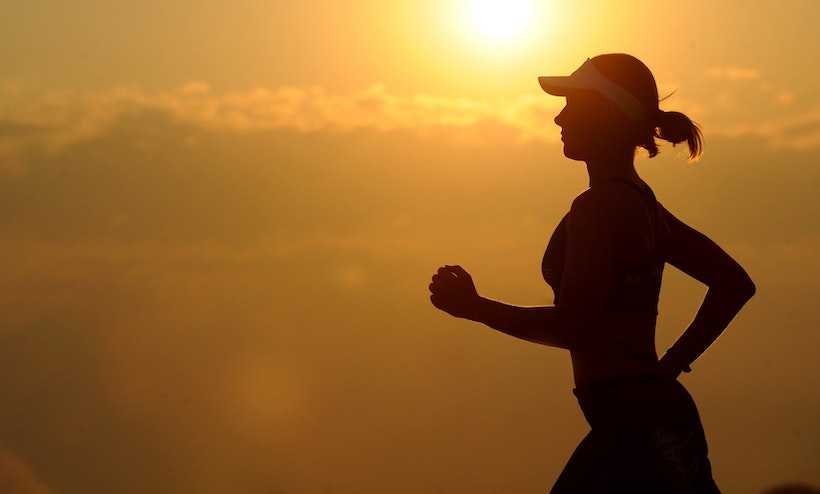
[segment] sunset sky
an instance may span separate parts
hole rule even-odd
[[[551,304],[553,295],[540,276],[541,256],[554,227],[587,184],[584,166],[563,157],[554,118],[564,101],[541,92],[536,76],[568,74],[596,53],[627,52],[643,60],[655,73],[665,110],[682,111],[704,127],[705,156],[691,164],[667,143],[656,158],[638,157],[638,170],[668,209],[718,242],[750,272],[759,292],[714,346],[681,379],[699,404],[717,483],[725,493],[756,494],[783,484],[820,485],[820,304],[820,83],[819,2],[813,0],[509,1],[501,11],[471,0],[326,1],[27,1],[0,4],[0,493],[53,494],[445,494],[528,494],[547,492],[587,428],[573,395],[568,354],[526,343],[438,312],[427,301],[429,278],[439,265],[459,263],[471,271],[481,294],[518,304]],[[670,267],[662,291],[657,339],[661,354],[690,321],[706,289]]]

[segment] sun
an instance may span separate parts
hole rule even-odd
[[[470,13],[475,29],[484,36],[496,41],[508,40],[521,36],[529,26],[532,15],[532,2],[528,0],[471,0],[470,5]]]

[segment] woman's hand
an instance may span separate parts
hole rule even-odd
[[[658,365],[658,373],[661,377],[669,379],[677,379],[683,370],[681,366],[668,357],[664,356],[659,360]]]
[[[691,370],[688,364],[681,360],[675,352],[671,349],[660,358],[658,365],[658,371],[661,377],[677,379],[682,372],[690,372]]]
[[[434,306],[456,317],[472,319],[474,316],[481,298],[478,294],[470,274],[460,266],[450,266],[446,265],[438,269],[437,273],[432,278],[432,283],[428,286],[431,293],[430,299]]]

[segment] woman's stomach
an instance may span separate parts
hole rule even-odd
[[[658,360],[654,340],[656,315],[649,312],[622,311],[607,311],[589,331],[580,337],[578,345],[570,351],[576,387],[581,387],[600,384],[605,385],[634,381],[657,375]]]

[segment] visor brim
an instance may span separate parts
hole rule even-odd
[[[577,90],[588,90],[592,88],[572,76],[541,76],[537,78],[541,87],[546,93],[557,96],[566,96]]]

